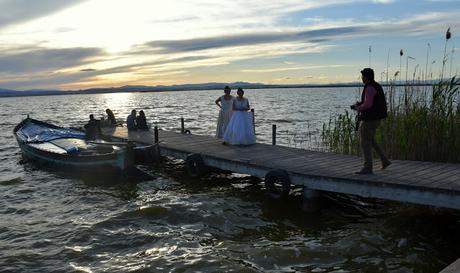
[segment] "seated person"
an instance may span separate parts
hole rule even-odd
[[[136,117],[136,119],[137,129],[141,129],[144,130],[148,129],[148,127],[145,114],[143,110],[140,110],[139,112],[139,116]]]
[[[137,113],[136,110],[133,109],[131,112],[131,113],[127,118],[127,126],[128,130],[135,130],[137,129],[136,116]]]
[[[107,121],[108,126],[116,126],[116,119],[112,111],[111,111],[108,107],[105,111],[107,115],[107,117],[108,123]]]
[[[93,114],[90,114],[89,117],[90,120],[84,125],[85,131],[85,135],[86,139],[90,140],[94,140],[98,138],[101,134],[100,121],[99,121],[95,119]]]

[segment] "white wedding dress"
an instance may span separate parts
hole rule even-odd
[[[216,135],[217,138],[223,138],[224,133],[231,118],[233,113],[232,108],[234,97],[232,97],[226,101],[225,96],[222,96],[220,100],[221,104],[221,108],[219,112],[218,120],[217,124]]]
[[[233,111],[232,116],[224,134],[224,141],[232,145],[250,145],[255,143],[256,141],[254,130],[252,112],[242,111]],[[235,110],[241,110],[248,109],[249,103],[246,98],[240,99],[235,97],[233,104]]]

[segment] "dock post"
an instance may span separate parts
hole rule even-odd
[[[309,188],[304,186],[303,189],[303,210],[307,212],[315,212],[319,210],[320,206],[319,207],[320,192],[316,190],[313,190]]]
[[[154,128],[154,142],[156,145],[159,141],[158,127],[156,125]]]
[[[272,127],[272,145],[276,145],[276,124],[273,124]]]
[[[250,110],[252,114],[252,119],[254,132],[255,135],[255,112],[253,108]]]
[[[181,117],[181,133],[184,134],[185,130],[184,119],[185,118]]]

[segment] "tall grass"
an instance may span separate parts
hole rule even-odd
[[[388,117],[383,120],[376,134],[377,141],[382,147],[388,156],[393,159],[401,159],[460,163],[460,93],[459,88],[460,80],[454,76],[450,79],[444,79],[444,65],[443,65],[440,80],[429,87],[406,84],[403,89],[391,84],[385,88],[388,107]],[[346,110],[344,113],[330,119],[323,126],[321,137],[324,147],[330,151],[345,154],[353,154],[358,155],[360,151],[358,137],[355,131],[355,114]],[[446,35],[446,44],[451,35],[448,29],[449,36]],[[446,54],[444,54],[443,64],[446,63]],[[416,83],[415,72],[412,83]],[[394,81],[397,79],[398,71],[395,75]]]
[[[449,81],[441,81],[437,84],[431,86],[431,92],[427,92],[422,86],[404,86],[404,94],[400,94],[394,85],[387,88],[388,112],[388,117],[383,120],[376,134],[376,139],[390,158],[397,159],[449,162],[460,162],[460,107],[459,100],[460,96],[459,87],[460,81],[454,77]],[[358,155],[360,151],[358,137],[355,131],[355,121],[353,112],[345,111],[344,113],[330,119],[328,123],[323,124],[322,137],[323,145],[329,150],[337,153]]]

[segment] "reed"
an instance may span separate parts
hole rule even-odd
[[[383,121],[375,137],[390,158],[397,159],[449,162],[460,163],[460,105],[458,101],[460,93],[458,87],[460,80],[454,77],[449,81],[441,81],[431,87],[431,92],[424,92],[423,87],[411,86],[406,86],[404,91],[406,95],[391,99],[388,99],[389,107],[388,117]],[[358,139],[355,129],[354,114],[346,110],[343,114],[330,118],[328,122],[324,124],[321,136],[323,145],[327,150],[338,153],[358,155],[360,151]],[[388,98],[396,93],[395,86],[390,86],[387,92]]]
[[[416,78],[416,70],[419,66],[415,67],[412,81],[406,80],[404,87],[399,87],[394,84],[400,71],[396,72],[391,84],[385,88],[388,106],[388,118],[384,119],[376,134],[376,139],[391,159],[417,160],[460,163],[460,93],[459,88],[460,80],[455,76],[449,79],[444,79],[444,65],[446,61],[446,49],[444,51],[443,65],[438,82],[427,88],[413,84],[421,83],[420,78]],[[329,151],[338,153],[359,155],[360,151],[358,137],[355,131],[355,124],[354,115],[349,110],[330,119],[323,126],[321,137],[323,146]],[[451,35],[449,29],[446,35],[446,44]]]

